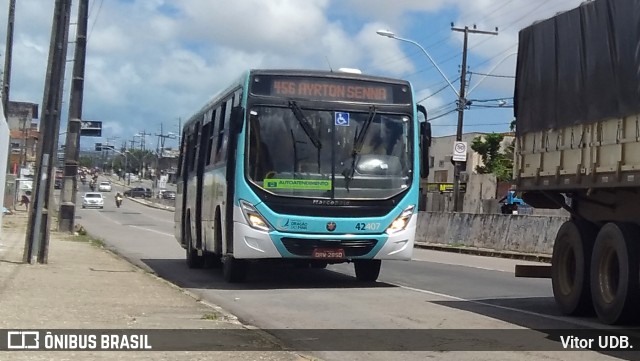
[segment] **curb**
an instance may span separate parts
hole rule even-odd
[[[451,246],[449,245],[431,244],[415,242],[414,245],[417,248],[439,251],[475,255],[498,258],[518,259],[521,260],[545,263],[551,263],[552,255],[522,253],[520,252],[502,251],[476,248]]]
[[[313,361],[322,360],[313,356],[299,352],[286,345],[286,344],[275,336],[260,328],[244,322],[235,315],[221,307],[204,299],[201,295],[196,292],[183,288],[176,284],[168,280],[161,277],[154,271],[150,268],[143,267],[137,264],[131,259],[113,248],[100,245],[91,244],[91,246],[98,248],[127,263],[137,271],[146,274],[152,278],[180,292],[193,299],[197,302],[213,310],[222,316],[224,322],[231,324],[237,325],[245,329],[252,330],[260,334],[266,340],[279,346],[283,352],[292,352],[302,359]],[[100,239],[87,231],[88,236],[95,239]]]
[[[110,254],[114,257],[127,263],[139,272],[144,273],[166,285],[177,290],[186,295],[192,298],[197,302],[202,304],[212,309],[222,315],[225,322],[242,326],[246,328],[248,326],[241,322],[238,317],[230,313],[219,306],[211,303],[205,300],[198,294],[181,287],[178,285],[168,280],[161,277],[152,269],[148,267],[144,267],[138,264],[132,259],[121,253],[116,249],[108,246],[91,244],[93,246]],[[86,235],[94,239],[98,239],[100,238],[87,231]]]

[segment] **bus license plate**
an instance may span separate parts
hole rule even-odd
[[[340,248],[317,248],[313,250],[312,255],[313,258],[330,259],[335,259],[344,258],[345,256],[344,254],[344,250]]]

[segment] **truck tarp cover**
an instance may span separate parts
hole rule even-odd
[[[609,118],[621,117],[640,112],[640,0],[596,0],[532,25],[520,31],[514,100],[514,113],[517,120],[517,134],[591,123]]]

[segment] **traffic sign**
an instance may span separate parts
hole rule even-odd
[[[454,143],[452,160],[454,161],[458,161],[463,162],[467,160],[467,142],[457,141]]]
[[[82,121],[81,124],[80,136],[86,136],[101,137],[102,126],[102,122],[100,121]]]

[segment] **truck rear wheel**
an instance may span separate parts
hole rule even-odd
[[[625,223],[607,223],[599,232],[594,245],[591,263],[591,289],[594,307],[600,321],[607,324],[617,324],[634,322],[638,316],[637,305],[639,300],[640,287],[639,283],[640,273],[638,258],[638,248],[636,244],[636,239],[640,233],[637,226]]]
[[[378,278],[381,266],[381,260],[355,260],[354,265],[356,277],[358,281],[367,282],[375,282]]]
[[[591,299],[589,273],[590,259],[596,232],[595,227],[588,223],[572,220],[564,223],[559,229],[554,243],[552,259],[552,284],[555,301],[563,313],[569,315],[582,315],[591,313],[593,309]]]

